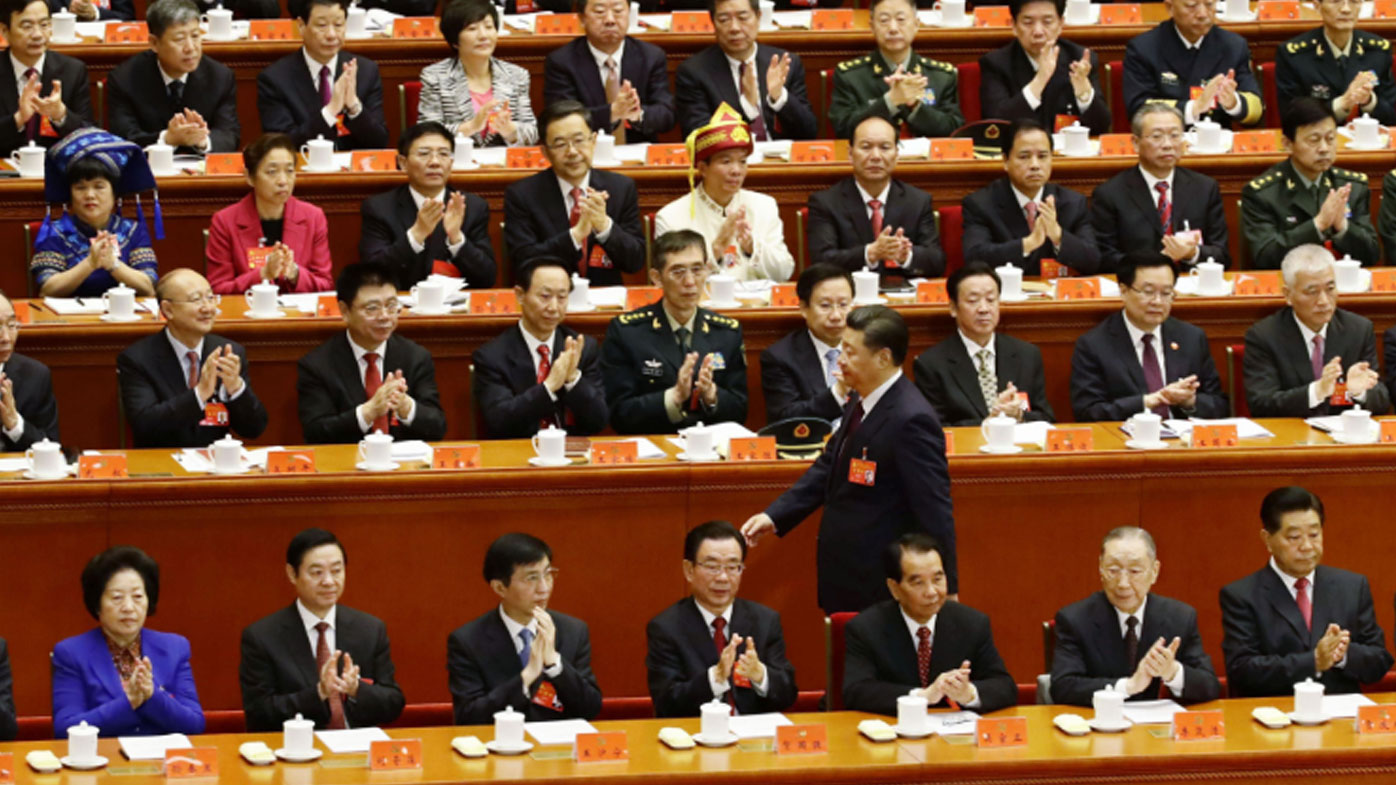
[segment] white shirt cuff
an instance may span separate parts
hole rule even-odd
[[[424,250],[425,246],[423,243],[418,243],[414,237],[410,229],[406,232],[406,236],[409,242],[409,246],[414,253],[420,253]]]
[[[1035,111],[1041,106],[1041,101],[1040,97],[1033,94],[1030,85],[1025,85],[1021,92],[1025,100],[1031,109]]]
[[[608,222],[609,224],[604,231],[594,233],[595,239],[599,242],[603,243],[608,241],[615,224],[614,220],[608,218]]]
[[[1078,97],[1078,110],[1084,112],[1086,108],[1092,104],[1096,96],[1096,92],[1092,86],[1088,93],[1084,100],[1083,100]]]
[[[710,687],[712,691],[714,699],[721,699],[727,692],[729,688],[729,683],[717,680],[717,665],[710,667],[708,674]]]
[[[1308,387],[1308,408],[1312,409],[1318,406],[1322,400],[1318,394],[1318,381],[1313,381]]]
[[[770,100],[769,93],[766,97],[766,104],[775,112],[780,112],[789,100],[790,90],[787,88],[782,90],[781,99],[774,101]]]
[[[1184,117],[1184,121],[1185,127],[1195,125],[1198,119],[1195,114],[1193,101],[1190,100],[1185,102]]]
[[[1164,685],[1173,695],[1181,697],[1184,691],[1185,669],[1180,662],[1176,677],[1171,680],[1163,682]]]
[[[1127,695],[1129,694],[1127,688],[1128,678],[1119,678],[1112,687],[1114,691],[1123,693]]]
[[[462,239],[456,243],[447,245],[447,249],[450,256],[453,257],[457,255],[466,242],[464,235],[462,235]]]
[[[763,677],[760,682],[753,685],[755,692],[761,697],[766,697],[768,692],[770,671],[769,666],[764,669]]]
[[[414,399],[409,396],[408,399],[408,406],[409,410],[406,416],[401,416],[398,418],[401,423],[408,426],[412,425],[416,412],[417,407]]]
[[[330,113],[328,104],[321,108],[320,116],[326,125],[333,129],[337,124],[337,119],[336,115]]]
[[[671,423],[679,423],[683,418],[683,414],[679,406],[674,402],[667,389],[663,396],[666,415]]]
[[[980,708],[982,704],[980,698],[979,692],[976,685],[971,683],[969,687],[973,694],[972,699],[960,705],[962,708],[973,709]]]
[[[543,675],[550,679],[555,679],[562,674],[563,667],[563,663],[560,657],[559,660],[551,666],[545,667],[543,671]]]
[[[744,94],[739,93],[740,99],[741,107],[745,116],[750,117],[758,115],[758,108],[748,100]]]
[[[366,404],[362,404],[355,408],[356,415],[361,432],[366,433],[370,431],[372,425],[371,421],[365,419],[365,415],[364,411]]]
[[[237,399],[243,394],[245,393],[249,386],[245,380],[236,393],[229,395],[225,388],[220,389],[219,396],[221,401],[225,402],[231,402]]]
[[[25,428],[25,422],[22,415],[16,410],[17,423],[14,429],[8,429],[3,431],[6,438],[13,442],[18,442],[23,435]]]
[[[1244,114],[1246,107],[1246,103],[1239,90],[1237,93],[1237,102],[1235,108],[1226,110],[1231,117],[1240,117]]]

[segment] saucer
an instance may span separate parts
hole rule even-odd
[[[855,307],[879,304],[887,304],[888,301],[886,297],[880,296],[873,299],[867,300],[854,300],[853,304]]]
[[[311,166],[307,164],[303,170],[306,173],[337,173],[342,171],[342,168],[338,166],[333,166],[326,168],[319,168]]]
[[[452,171],[466,171],[475,170],[481,168],[481,163],[474,161],[472,161],[466,164],[462,165],[452,163]]]
[[[323,755],[323,751],[318,748],[302,751],[293,751],[283,747],[274,750],[274,754],[282,760],[295,763],[313,761],[319,758]]]
[[[1298,714],[1291,712],[1287,715],[1295,724],[1312,726],[1327,723],[1330,718],[1325,715],[1310,716]]]
[[[211,472],[211,474],[222,476],[231,476],[245,474],[249,471],[251,467],[244,466],[234,470],[220,470],[215,466]]]
[[[1337,431],[1330,432],[1329,435],[1334,441],[1340,444],[1357,445],[1370,444],[1374,444],[1378,441],[1379,435],[1379,428],[1372,428],[1370,435],[1360,438],[1349,437],[1346,433]]]
[[[597,306],[589,303],[581,306],[574,306],[569,304],[567,307],[567,313],[580,313],[591,312],[597,310]]]
[[[709,462],[721,460],[721,456],[715,451],[711,452],[707,455],[703,456],[695,456],[690,454],[685,451],[681,451],[676,456],[679,460],[695,462]]]
[[[529,464],[536,467],[557,467],[568,466],[572,464],[572,459],[565,458],[555,461],[545,459],[540,456],[533,456],[528,459]]]
[[[426,309],[419,306],[415,306],[411,309],[413,314],[421,316],[444,316],[452,314],[452,310],[449,306],[441,309]]]
[[[1231,23],[1242,23],[1255,21],[1258,15],[1253,11],[1248,11],[1243,14],[1235,15],[1223,13],[1216,14],[1219,21]]]
[[[525,753],[534,748],[533,743],[525,740],[514,744],[506,744],[496,740],[485,743],[486,749],[495,754],[508,755],[516,755]]]
[[[365,462],[360,462],[356,463],[356,468],[361,471],[380,472],[384,472],[396,470],[401,466],[398,462],[390,462],[380,465],[372,465]]]
[[[1165,441],[1161,440],[1154,442],[1143,442],[1133,439],[1128,439],[1125,444],[1129,449],[1148,450],[1152,450],[1167,449],[1169,445]]]
[[[244,317],[250,319],[273,319],[284,318],[287,314],[280,310],[275,311],[277,312],[259,313],[248,309],[244,314]]]
[[[50,40],[50,44],[61,45],[82,43],[83,39],[79,36],[74,36],[70,38],[64,38],[52,37]]]
[[[142,319],[141,314],[134,314],[129,317],[118,317],[109,313],[105,313],[100,316],[100,320],[106,322],[114,322],[123,323],[139,321]]]
[[[24,469],[21,473],[21,477],[28,480],[53,481],[64,479],[75,474],[75,466],[69,465],[62,474],[48,475],[38,475],[34,473],[32,469]]]
[[[979,447],[979,451],[987,454],[1004,455],[1017,454],[1023,452],[1024,448],[1020,445],[1015,444],[1005,448],[995,448],[988,444],[984,444]]]
[[[1025,292],[1021,292],[1016,296],[1001,295],[999,299],[1001,302],[1008,303],[1016,303],[1025,302],[1030,299],[1029,295]]]
[[[708,747],[721,747],[730,746],[736,743],[739,739],[736,733],[729,731],[725,737],[709,737],[702,733],[693,734],[692,738],[700,745]]]
[[[1127,719],[1122,719],[1119,725],[1108,725],[1101,722],[1095,717],[1088,721],[1090,726],[1094,731],[1106,733],[1115,733],[1122,732],[1132,727],[1133,723]]]
[[[700,303],[701,307],[712,309],[734,309],[742,307],[741,301],[735,300],[722,302],[710,300],[705,300]]]
[[[106,766],[109,762],[107,758],[99,755],[88,759],[77,760],[71,756],[65,756],[61,759],[61,763],[66,767],[78,770],[92,770],[101,768]]]
[[[240,37],[235,34],[227,36],[215,36],[209,33],[206,33],[202,36],[204,41],[212,43],[226,43],[238,41]]]
[[[898,737],[916,739],[925,738],[931,736],[934,731],[929,725],[921,730],[916,732],[909,731],[905,729],[898,723],[892,726]]]

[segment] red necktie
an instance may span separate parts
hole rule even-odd
[[[1309,580],[1306,578],[1300,578],[1295,582],[1296,602],[1307,629],[1312,629],[1312,612],[1311,603],[1308,592]]]
[[[723,652],[727,644],[727,639],[724,633],[726,624],[726,620],[719,616],[714,619],[712,623],[714,631],[713,638],[717,653],[720,661]],[[728,702],[735,707],[734,691],[729,687],[726,694]]]
[[[327,643],[326,631],[329,627],[328,622],[322,621],[315,626],[319,634],[316,650],[317,666],[317,673],[324,668],[331,658],[332,654]],[[346,725],[343,710],[343,696],[337,691],[332,691],[328,698],[331,715],[328,729],[345,729]]]
[[[765,141],[768,139],[764,123],[764,108],[761,104],[761,98],[758,79],[758,92],[756,104],[756,116],[749,122],[753,140],[758,141]],[[748,63],[744,62],[739,66],[739,80],[744,82]]]
[[[32,141],[37,138],[41,120],[39,112],[35,112],[26,123],[26,134],[27,140]],[[38,71],[31,67],[25,70],[24,75],[26,82],[31,78],[38,77]]]
[[[1141,356],[1141,362],[1146,388],[1146,393],[1156,392],[1164,387],[1164,383],[1157,354],[1153,347],[1153,334],[1144,334],[1141,339],[1143,344]],[[1170,408],[1167,404],[1161,403],[1153,408],[1153,412],[1166,420],[1170,415]]]
[[[1311,362],[1314,379],[1316,381],[1322,377],[1324,365],[1323,354],[1324,356],[1324,340],[1322,335],[1315,335],[1312,340],[1313,344],[1313,349],[1311,355]]]
[[[322,65],[319,73],[318,88],[322,101],[322,105],[328,105],[332,99],[332,89],[330,77],[330,71],[327,65]]]
[[[377,364],[378,356],[375,352],[365,353],[366,367],[364,377],[364,385],[366,397],[366,401],[371,399],[382,385],[382,378]],[[389,433],[389,421],[388,416],[384,414],[373,421],[370,431],[379,431],[385,434]]]
[[[1161,181],[1155,184],[1155,189],[1159,192],[1158,205],[1158,210],[1161,224],[1164,234],[1171,234],[1172,229],[1171,220],[1172,207],[1167,194],[1169,186],[1167,182]]]
[[[537,372],[537,381],[540,385],[545,382],[551,372],[550,350],[548,346],[540,344],[537,348],[537,352],[540,356],[540,359]],[[539,422],[540,429],[545,429],[554,423],[552,418],[542,418]]]
[[[580,220],[581,212],[581,201],[585,195],[581,187],[573,187],[570,193],[573,203],[569,215],[569,227],[575,227]],[[587,277],[589,237],[583,240],[579,265],[578,276]]]
[[[199,366],[200,366],[198,354],[192,351],[186,352],[186,359],[189,364],[188,386],[192,389],[198,386],[199,379]]]
[[[840,461],[844,455],[848,444],[859,427],[864,416],[864,408],[860,400],[853,407],[846,424],[844,427],[844,434],[840,443],[838,456]]]
[[[881,234],[883,227],[883,222],[882,203],[876,199],[871,199],[867,203],[871,211],[870,220],[873,234],[875,239]]]
[[[1029,201],[1024,206],[1029,232],[1031,232],[1035,224],[1038,211],[1038,205],[1033,201]]]
[[[930,682],[930,667],[931,657],[930,630],[924,626],[917,628],[917,637],[918,641],[917,648],[918,670],[921,688],[927,687]]]

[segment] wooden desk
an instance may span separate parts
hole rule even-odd
[[[307,477],[187,477],[166,451],[132,452],[132,478],[112,481],[2,482],[0,516],[7,558],[0,585],[0,622],[14,666],[17,709],[24,715],[49,712],[47,654],[57,640],[92,628],[77,591],[79,571],[93,554],[113,544],[138,544],[162,564],[162,592],[152,628],[181,633],[192,641],[196,677],[205,709],[240,707],[236,678],[240,629],[294,599],[282,568],[285,543],[308,525],[328,526],[345,542],[352,567],[344,602],[386,620],[399,679],[409,702],[448,701],[444,640],[449,632],[495,605],[478,572],[488,543],[507,531],[528,531],[549,542],[561,573],[552,605],[590,623],[594,669],[606,696],[646,695],[644,623],[686,593],[680,569],[682,537],[689,527],[711,519],[743,522],[791,485],[806,468],[793,462],[688,464],[677,461],[667,440],[653,438],[670,458],[622,468],[579,466],[541,471],[524,466],[532,449],[523,441],[483,443],[484,470],[458,472],[422,471],[412,466],[387,474],[352,473],[353,446],[317,448],[321,474]],[[1096,564],[1101,536],[1116,525],[1137,523],[1154,533],[1163,567],[1156,591],[1194,605],[1206,649],[1221,673],[1218,588],[1264,565],[1256,512],[1265,493],[1280,485],[1302,483],[1322,496],[1328,512],[1326,562],[1366,574],[1371,581],[1379,624],[1391,630],[1396,546],[1378,509],[1396,471],[1396,447],[1338,445],[1297,421],[1262,421],[1277,437],[1226,450],[1128,451],[1111,424],[1093,424],[1095,451],[1084,455],[980,455],[978,429],[954,429],[957,453],[950,458],[963,601],[991,615],[998,647],[1017,682],[1030,682],[1042,667],[1040,624],[1062,606],[1099,589]],[[824,680],[823,621],[815,602],[815,519],[750,551],[741,594],[779,610],[799,687],[818,690]]]

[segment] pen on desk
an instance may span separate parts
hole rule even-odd
[[[82,298],[74,298],[76,303],[79,307],[86,307],[83,302]]]

